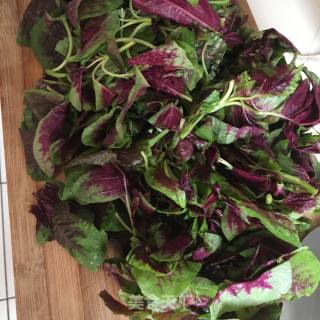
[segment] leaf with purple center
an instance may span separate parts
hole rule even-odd
[[[181,109],[174,105],[174,104],[170,104],[161,110],[151,118],[150,117],[149,122],[159,129],[168,130],[176,132],[179,131],[180,125],[182,118],[183,115]]]
[[[236,237],[243,232],[247,230],[251,227],[248,219],[235,204],[230,203],[229,205],[227,202],[223,215],[221,219],[221,228],[224,234],[228,241],[232,240]]]
[[[193,240],[191,235],[187,233],[183,233],[167,241],[158,251],[151,254],[150,257],[156,260],[161,262],[166,261],[173,261],[181,259],[183,254],[188,247],[192,244]]]
[[[163,194],[174,202],[182,208],[186,208],[186,193],[179,188],[179,183],[166,175],[164,171],[160,168],[155,169],[150,169],[145,172],[144,176],[147,183],[151,188]]]
[[[52,177],[55,169],[53,164],[50,158],[50,147],[52,143],[59,139],[66,132],[64,127],[69,106],[66,104],[61,104],[50,111],[48,115],[39,122],[37,130],[35,136],[33,144],[33,150],[34,156],[38,164],[41,169],[48,177]]]
[[[101,116],[95,121],[84,129],[81,139],[83,144],[87,146],[96,147],[101,146],[106,136],[108,131],[111,130],[112,127],[114,123],[113,119],[114,113],[115,115],[116,108],[113,109]]]
[[[300,247],[301,244],[297,230],[293,222],[286,216],[282,214],[276,212],[272,212],[259,208],[255,204],[251,203],[238,203],[241,210],[246,216],[258,219],[265,227],[268,230],[278,238],[286,242],[291,244],[296,247]]]
[[[79,177],[70,188],[70,194],[73,199],[77,200],[80,204],[101,203],[108,202],[124,197],[127,193],[127,179],[123,171],[119,167],[114,164],[110,163],[95,169],[92,169],[87,172]]]

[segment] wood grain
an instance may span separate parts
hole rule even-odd
[[[98,295],[101,290],[107,288],[116,295],[118,289],[115,283],[102,272],[90,273],[79,267],[67,253],[55,243],[48,244],[43,248],[38,246],[35,241],[35,220],[29,213],[29,205],[33,201],[31,193],[39,186],[26,175],[26,171],[23,150],[19,135],[19,127],[22,116],[23,106],[23,90],[34,86],[42,71],[29,49],[19,47],[15,41],[19,21],[29,0],[0,0],[0,82],[1,108],[3,116],[5,149],[8,182],[9,204],[11,223],[17,309],[18,320],[112,320],[126,319],[122,317],[114,316],[103,304]],[[241,5],[245,5],[245,1],[240,1]]]

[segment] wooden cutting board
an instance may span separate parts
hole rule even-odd
[[[23,149],[19,134],[19,129],[23,108],[23,89],[32,88],[41,74],[41,70],[29,49],[20,47],[16,44],[15,40],[19,22],[29,0],[0,0],[0,87],[1,107],[3,116],[4,134],[8,183],[9,205],[11,223],[17,309],[18,320],[114,320],[126,319],[122,317],[114,316],[104,305],[98,295],[100,291],[106,289],[116,294],[117,289],[112,281],[108,280],[108,276],[101,271],[96,273],[90,273],[81,267],[60,247],[54,242],[48,244],[44,247],[38,246],[35,241],[35,218],[29,213],[29,207],[32,200],[32,193],[40,186],[26,175],[25,163]],[[249,12],[246,1],[241,0],[240,4],[245,12]],[[255,26],[254,19],[250,18],[250,25]]]

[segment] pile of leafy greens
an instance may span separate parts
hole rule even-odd
[[[82,265],[93,271],[102,266],[121,284],[118,298],[105,291],[99,294],[114,313],[129,315],[132,319],[203,319],[279,320],[283,302],[310,295],[317,289],[320,279],[320,262],[308,248],[301,246],[301,240],[312,228],[309,216],[319,213],[319,188],[320,166],[315,157],[320,151],[320,136],[311,130],[320,120],[320,79],[303,66],[296,67],[295,58],[298,53],[290,41],[273,29],[260,32],[248,30],[234,0],[91,0],[53,1],[33,0],[25,12],[17,41],[31,48],[45,72],[35,88],[25,91],[25,108],[21,131],[25,149],[28,173],[34,180],[47,182],[36,194],[37,203],[30,208],[37,219],[37,239],[40,244],[55,240]],[[115,255],[106,254],[108,242],[117,248]],[[291,53],[293,58],[289,64],[285,61],[284,53]]]

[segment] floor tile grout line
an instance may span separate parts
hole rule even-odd
[[[14,296],[12,297],[6,298],[4,299],[0,299],[0,303],[8,300],[13,300],[17,298]]]
[[[4,218],[3,193],[3,189],[1,184],[0,199],[1,203],[2,223],[2,228],[3,236],[2,234],[3,242],[4,262],[5,285],[6,298],[7,296],[8,298],[8,287],[7,268],[7,263],[6,248],[5,233]],[[9,300],[7,300],[7,319],[10,320]],[[0,155],[0,181],[2,181],[2,160]],[[0,124],[1,128],[3,128],[2,117],[2,109],[0,104]],[[2,144],[2,149],[1,147],[0,152],[4,152],[4,148]],[[3,133],[1,129],[0,134],[2,134],[2,139],[3,137]]]

